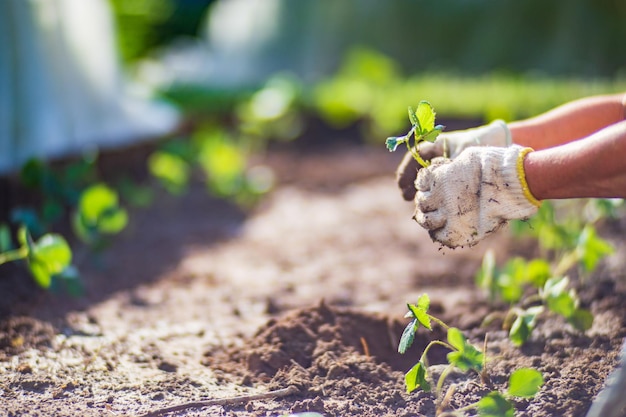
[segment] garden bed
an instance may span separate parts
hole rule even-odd
[[[403,201],[392,177],[400,155],[389,154],[383,148],[346,144],[301,152],[288,147],[273,150],[262,160],[274,168],[280,185],[249,213],[208,195],[202,185],[194,185],[183,198],[161,195],[152,207],[133,212],[131,225],[99,259],[85,257],[80,266],[86,288],[86,296],[77,299],[40,292],[27,282],[30,278],[20,268],[3,266],[0,278],[6,295],[0,327],[0,402],[7,415],[34,416],[153,416],[171,406],[184,405],[173,416],[273,416],[310,410],[328,416],[433,416],[437,405],[434,395],[422,392],[405,393],[404,376],[429,340],[446,337],[442,330],[420,331],[413,350],[404,355],[397,354],[397,344],[407,320],[403,318],[407,302],[415,303],[420,293],[430,294],[432,313],[464,331],[480,347],[488,333],[488,373],[494,388],[502,388],[513,369],[532,366],[542,372],[546,381],[536,398],[515,401],[519,416],[583,416],[616,363],[625,332],[626,290],[624,279],[624,220],[605,224],[601,231],[618,249],[591,278],[577,283],[582,304],[596,316],[593,327],[584,334],[577,333],[561,319],[552,317],[539,323],[529,342],[522,348],[515,347],[496,323],[481,328],[482,319],[493,309],[473,282],[485,250],[493,247],[500,262],[521,251],[505,231],[472,249],[442,250],[411,219],[412,205]],[[452,410],[474,401],[490,390],[471,374],[451,376],[458,388],[448,405]],[[432,364],[445,361],[445,349],[428,355]],[[275,391],[277,396],[245,397]],[[229,399],[216,404],[201,402],[215,399]]]

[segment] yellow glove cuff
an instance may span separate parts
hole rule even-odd
[[[534,197],[530,190],[527,182],[526,177],[524,166],[524,160],[527,154],[534,151],[531,147],[526,147],[520,151],[517,161],[517,172],[518,178],[520,182],[524,196],[529,200],[529,202],[537,207],[541,207],[541,202]]]

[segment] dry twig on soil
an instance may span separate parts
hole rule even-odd
[[[233,405],[249,401],[270,399],[289,396],[298,393],[299,389],[293,385],[286,388],[264,393],[239,396],[235,397],[191,402],[169,407],[158,409],[139,416],[140,417],[156,417],[163,416],[167,414],[182,411],[188,409],[201,408],[219,405]]]

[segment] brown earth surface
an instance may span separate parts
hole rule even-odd
[[[133,211],[131,225],[100,258],[78,255],[86,293],[79,299],[37,291],[21,267],[9,265],[0,266],[0,314],[0,416],[154,416],[167,414],[167,407],[182,406],[168,414],[183,416],[270,416],[311,411],[327,416],[435,416],[438,401],[432,393],[405,393],[403,376],[430,340],[446,338],[442,330],[419,333],[413,349],[405,355],[397,354],[397,343],[407,320],[403,318],[407,302],[415,302],[421,293],[430,294],[432,314],[461,329],[480,347],[488,333],[488,372],[492,386],[485,386],[476,375],[451,374],[456,390],[448,405],[449,411],[470,404],[492,389],[505,388],[510,372],[523,366],[541,370],[546,382],[534,400],[516,400],[517,416],[584,416],[617,361],[625,330],[626,308],[624,220],[602,224],[602,232],[618,249],[590,279],[576,282],[583,304],[595,314],[594,326],[585,334],[578,334],[561,319],[550,316],[540,321],[529,343],[522,348],[513,347],[497,324],[481,328],[482,319],[493,309],[473,281],[485,250],[493,248],[500,263],[519,251],[533,251],[502,232],[472,249],[442,250],[411,220],[412,206],[401,199],[392,176],[399,157],[376,147],[346,145],[320,151],[276,150],[262,159],[277,173],[278,185],[256,208],[245,212],[232,205],[209,196],[202,185],[196,185],[182,198],[161,195],[152,207]],[[429,356],[431,364],[443,363],[447,351],[434,349]],[[275,398],[261,394],[276,391]]]

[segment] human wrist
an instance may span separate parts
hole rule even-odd
[[[518,179],[520,182],[522,192],[529,202],[535,206],[540,208],[541,202],[532,192],[528,183],[526,169],[526,161],[528,154],[534,152],[533,148],[527,147],[520,150],[516,162],[516,168]]]

